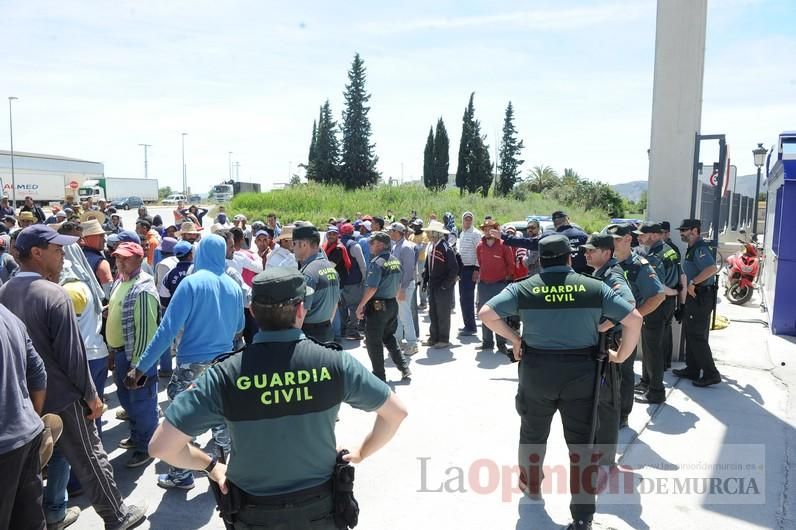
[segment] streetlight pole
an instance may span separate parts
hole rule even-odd
[[[229,180],[232,180],[232,166],[233,168],[232,160],[232,156],[233,152],[229,151],[231,152],[228,152],[228,166],[229,176]]]
[[[755,190],[753,214],[753,226],[752,231],[754,241],[757,237],[758,225],[758,212],[761,177],[761,170],[765,162],[765,158],[768,152],[766,148],[764,148],[762,143],[758,143],[758,147],[753,150],[754,162],[757,169],[756,189]]]
[[[148,180],[148,158],[147,153],[148,147],[151,147],[151,144],[147,144],[143,143],[145,144],[138,144],[138,145],[143,147],[144,149],[144,178]]]
[[[9,117],[10,139],[10,153],[11,167],[12,189],[12,208],[16,208],[16,191],[15,176],[14,155],[13,132],[12,109],[12,101],[19,99],[14,96],[8,96],[9,106]]]
[[[235,165],[236,180],[239,180],[239,172],[240,162],[236,160]]]
[[[185,136],[187,136],[186,132],[181,133],[182,141],[182,170],[183,190],[183,194],[187,196],[187,179],[185,159]]]

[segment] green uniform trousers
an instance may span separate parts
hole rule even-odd
[[[397,329],[398,305],[395,299],[379,300],[384,309],[376,310],[374,300],[369,301],[365,309],[365,331],[367,352],[371,361],[373,374],[382,380],[386,380],[384,361],[384,347],[386,347],[393,362],[399,370],[405,369],[408,363],[398,345],[395,335]]]
[[[236,515],[234,525],[235,530],[334,530],[338,528],[334,522],[333,515],[334,507],[331,492],[299,497],[289,503],[272,504],[270,505],[248,504],[241,507],[240,512]]]
[[[516,399],[516,408],[521,418],[520,441],[518,454],[520,471],[527,477],[528,493],[539,493],[544,474],[542,468],[546,451],[546,444],[554,414],[558,411],[561,415],[565,438],[570,454],[570,467],[569,486],[572,497],[570,507],[573,520],[591,521],[595,510],[595,498],[598,461],[592,458],[592,451],[586,448],[591,425],[592,395],[597,365],[595,360],[586,355],[559,355],[526,353],[520,361],[518,393]]]
[[[647,397],[652,400],[660,400],[665,399],[665,391],[663,380],[666,362],[666,350],[667,344],[665,336],[667,325],[667,320],[670,321],[674,310],[675,302],[675,297],[671,296],[666,298],[656,310],[644,317],[644,321],[641,338],[643,347],[642,370],[641,382],[648,387]]]

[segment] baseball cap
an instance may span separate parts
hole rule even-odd
[[[255,235],[255,239],[256,239],[262,235],[263,236],[271,237],[271,235],[268,231],[264,230],[258,230]]]
[[[114,256],[130,257],[134,256],[143,257],[144,253],[143,248],[139,244],[128,242],[124,242],[119,244],[112,254]]]
[[[257,303],[268,305],[279,305],[305,298],[315,292],[312,288],[306,285],[306,280],[304,276],[298,269],[287,267],[271,267],[257,274],[252,280],[252,300]]]
[[[607,232],[609,234],[616,238],[621,238],[627,235],[630,235],[633,231],[633,226],[628,223],[621,223],[623,224],[618,224],[608,227]]]
[[[128,242],[133,243],[140,245],[141,244],[141,240],[137,233],[128,230],[124,230],[118,233],[118,239],[120,243]]]
[[[315,226],[312,223],[303,221],[297,221],[294,226],[293,235],[293,241],[310,239],[316,236],[319,236],[319,232]]]
[[[614,239],[612,235],[608,234],[595,233],[591,235],[585,244],[581,245],[581,248],[590,249],[595,249],[614,250]]]
[[[353,235],[355,230],[354,231],[354,227],[355,226],[350,223],[344,223],[339,229],[340,234],[345,235]]]
[[[118,234],[110,234],[106,239],[106,246],[110,248],[114,248],[119,245],[120,241],[119,236]]]
[[[176,257],[181,257],[186,255],[193,250],[193,246],[190,242],[186,241],[180,241],[175,244],[173,252]]]
[[[406,230],[406,228],[402,223],[398,222],[394,222],[389,226],[387,230],[390,231],[397,231],[403,234]]]
[[[371,231],[372,227],[372,225],[371,221],[367,220],[365,221],[363,221],[362,225],[367,231]]]
[[[557,234],[545,237],[540,240],[538,245],[540,256],[540,258],[553,258],[572,253],[572,250],[569,240],[566,236]]]
[[[20,251],[28,251],[32,248],[46,243],[55,245],[66,246],[77,242],[80,238],[60,234],[47,225],[34,225],[29,227],[22,229],[17,236],[15,246]]]
[[[638,229],[632,232],[639,235],[641,234],[658,233],[662,233],[663,229],[659,223],[650,222],[646,222],[641,224]]]
[[[382,242],[382,243],[388,246],[391,244],[391,240],[389,236],[386,232],[380,231],[375,232],[370,235],[371,241],[374,241]]]
[[[64,218],[64,220],[67,216],[67,213],[64,211],[58,211],[55,215],[56,218]]]
[[[337,226],[332,225],[327,228],[327,232],[339,233],[339,230]]]
[[[239,214],[234,216],[234,221],[246,221],[247,219],[245,215]]]
[[[683,219],[682,223],[678,228],[678,230],[692,229],[693,228],[701,229],[701,219],[696,219],[691,218],[687,219]]]
[[[566,218],[567,214],[563,211],[554,211],[551,216],[552,220],[555,220],[561,218]]]
[[[176,244],[178,243],[177,239],[169,237],[164,237],[161,243],[158,248],[161,252],[174,253]]]

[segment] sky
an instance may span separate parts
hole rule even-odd
[[[471,91],[475,93],[475,112],[494,154],[507,101],[514,103],[517,130],[525,145],[523,176],[534,166],[572,167],[583,176],[612,183],[647,179],[652,95],[656,4],[654,0],[483,1],[308,2],[176,0],[100,1],[0,0],[0,42],[3,52],[0,97],[18,96],[13,105],[15,150],[60,155],[103,162],[107,177],[143,177],[143,143],[149,144],[149,176],[175,188],[181,188],[181,133],[185,132],[185,153],[188,181],[193,191],[202,193],[229,176],[229,158],[239,163],[239,180],[259,182],[265,189],[287,181],[307,156],[313,120],[327,97],[339,122],[347,73],[355,52],[362,54],[367,70],[373,135],[382,175],[408,181],[421,177],[423,151],[429,128],[441,115],[451,138],[451,173],[455,170],[462,115]],[[731,158],[740,175],[754,173],[751,150],[761,141],[768,148],[782,130],[796,130],[796,33],[796,4],[791,0],[709,0],[701,132],[727,134]],[[9,130],[0,126],[0,147],[9,146]]]

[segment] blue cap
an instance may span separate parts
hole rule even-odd
[[[106,245],[111,248],[116,248],[114,247],[121,243],[120,242],[119,235],[114,233],[115,234],[110,234],[106,239]]]
[[[175,246],[178,241],[174,238],[168,237],[164,237],[159,247],[160,251],[168,253],[174,253]]]
[[[15,245],[19,251],[28,251],[32,248],[46,243],[65,246],[75,243],[80,239],[77,237],[60,234],[47,225],[36,224],[23,229],[18,234]]]
[[[135,243],[141,245],[141,240],[137,233],[127,230],[119,232],[118,236],[121,243],[126,242],[130,242]]]
[[[190,242],[186,241],[179,241],[174,247],[173,252],[175,256],[180,257],[185,256],[193,250],[193,246]]]

